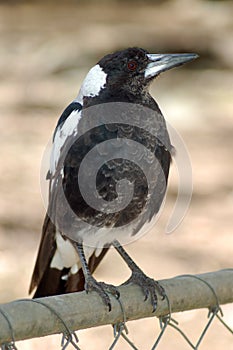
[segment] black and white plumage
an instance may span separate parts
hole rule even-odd
[[[163,295],[163,291],[157,282],[147,277],[130,258],[119,243],[126,236],[138,235],[158,212],[165,196],[172,149],[164,118],[156,102],[149,93],[149,86],[152,80],[162,72],[196,58],[196,54],[150,54],[145,50],[137,48],[129,48],[103,57],[89,72],[84,80],[77,98],[65,109],[59,120],[54,133],[48,178],[50,182],[49,204],[43,227],[39,251],[30,287],[30,293],[36,287],[35,297],[39,297],[84,290],[96,290],[106,304],[111,308],[106,289],[117,294],[117,290],[113,287],[96,281],[92,274],[112,244],[124,259],[133,272],[129,281],[137,283],[141,286],[147,297],[150,292],[154,310],[156,306],[156,290]],[[101,212],[87,204],[77,185],[80,167],[85,155],[97,145],[101,145],[106,140],[110,141],[112,158],[104,163],[96,175],[96,188],[99,194],[108,204],[117,198],[117,183],[122,179],[127,179],[129,183],[134,185],[131,202],[124,208],[116,212]],[[129,139],[144,147],[134,148],[124,159],[122,147],[116,146],[114,141],[121,138]],[[89,121],[96,117],[101,118],[108,115],[111,122],[99,124],[91,129],[87,128]],[[138,159],[143,159],[144,165],[148,173],[146,177],[137,164]],[[99,147],[97,158],[105,160],[106,148],[103,153]],[[62,198],[64,194],[72,213],[67,208]],[[122,103],[130,104],[130,109],[122,109]],[[114,110],[107,107],[115,102]],[[110,232],[113,227],[115,229],[113,237]],[[85,223],[91,224],[89,230]],[[149,113],[144,113],[144,109],[148,109]],[[148,190],[148,179],[151,185]],[[131,156],[137,162],[131,161]],[[87,180],[86,187],[90,186]]]

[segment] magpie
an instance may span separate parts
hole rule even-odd
[[[141,48],[132,47],[106,55],[88,72],[82,84],[78,95],[64,111],[59,119],[54,132],[50,161],[50,167],[47,177],[49,181],[49,203],[42,230],[42,236],[29,290],[29,294],[35,289],[34,298],[85,290],[97,292],[107,307],[112,310],[108,291],[119,297],[119,293],[116,287],[96,280],[92,275],[110,247],[114,247],[125,261],[132,272],[131,276],[125,283],[135,283],[141,286],[146,299],[150,296],[154,311],[156,309],[157,295],[165,296],[165,292],[158,282],[151,278],[147,277],[127,253],[123,247],[124,238],[139,237],[144,229],[158,213],[165,196],[173,147],[171,144],[164,117],[158,105],[149,92],[150,83],[161,73],[197,58],[195,53],[171,54],[152,54]],[[116,210],[102,210],[87,202],[79,185],[80,177],[84,184],[84,190],[93,195],[89,179],[91,166],[80,176],[82,162],[88,153],[97,146],[99,147],[94,157],[97,166],[99,159],[103,161],[95,175],[96,197],[103,199],[106,206],[120,198],[118,185],[122,179],[126,179],[128,185],[122,191],[129,190],[131,194],[130,203]],[[132,145],[129,140],[136,146],[125,153],[124,147]],[[139,160],[143,162],[146,173],[140,168]],[[106,142],[110,143],[104,149],[100,147]],[[122,139],[127,140],[126,144],[117,142]]]

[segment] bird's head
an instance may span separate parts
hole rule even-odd
[[[80,97],[95,97],[107,92],[109,94],[114,95],[121,94],[125,92],[134,95],[140,94],[148,89],[149,83],[161,73],[174,67],[181,65],[198,57],[199,56],[193,53],[173,54],[149,54],[146,50],[139,48],[130,48],[112,53],[105,56],[89,71],[82,85],[80,92]]]

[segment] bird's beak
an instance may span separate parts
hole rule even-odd
[[[199,56],[198,55],[194,53],[184,53],[182,54],[147,54],[149,61],[145,71],[145,78],[151,78],[155,77],[162,72],[178,66],[195,59]]]

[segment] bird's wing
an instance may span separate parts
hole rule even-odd
[[[49,183],[49,200],[48,211],[45,217],[42,231],[42,235],[38,253],[30,285],[29,294],[36,288],[35,297],[42,297],[51,295],[62,294],[70,292],[80,291],[84,289],[84,278],[82,270],[80,268],[74,273],[70,273],[71,266],[62,266],[62,258],[57,264],[57,260],[63,253],[58,249],[68,249],[68,254],[74,254],[74,249],[68,240],[59,233],[52,219],[50,213],[56,210],[56,185],[61,185],[58,178],[60,175],[59,163],[61,154],[67,139],[76,131],[81,114],[81,104],[73,101],[65,110],[60,117],[53,136],[53,144],[50,161],[50,169],[47,176]],[[97,258],[94,251],[90,256],[88,263],[91,272],[94,272],[106,253],[108,249],[103,249]],[[58,234],[60,238],[61,244],[58,248],[57,239]],[[59,268],[55,268],[58,263]]]
[[[76,216],[69,215],[66,220],[68,225],[73,221],[75,226],[80,227],[81,223],[75,224],[76,218],[80,218],[91,225],[100,228],[104,227],[125,228],[129,234],[136,234],[145,223],[153,218],[158,212],[165,194],[170,163],[170,153],[171,145],[164,118],[156,104],[152,110],[136,104],[127,104],[127,106],[107,104],[98,104],[95,108],[83,109],[83,116],[80,120],[79,130],[86,130],[69,148],[64,161],[63,188],[65,196],[69,200],[69,204]],[[127,179],[129,184],[133,185],[132,197],[127,205],[114,212],[98,211],[95,207],[88,204],[81,195],[80,188],[76,185],[79,181],[79,169],[83,159],[92,149],[96,149],[95,157],[89,162],[84,175],[86,193],[91,194],[93,190],[91,179],[88,174],[95,174],[94,170],[98,168],[95,184],[98,194],[107,202],[112,202],[118,197],[117,184],[121,179]],[[87,238],[87,230],[79,230],[80,237],[84,242]],[[93,123],[94,118],[103,120],[103,116],[112,122]],[[110,235],[105,235],[103,245],[108,244]],[[89,128],[89,121],[96,125]],[[62,207],[59,211],[63,214],[65,210]],[[148,193],[148,184],[151,188]],[[57,201],[62,205],[63,201]],[[95,162],[96,158],[100,163]]]

